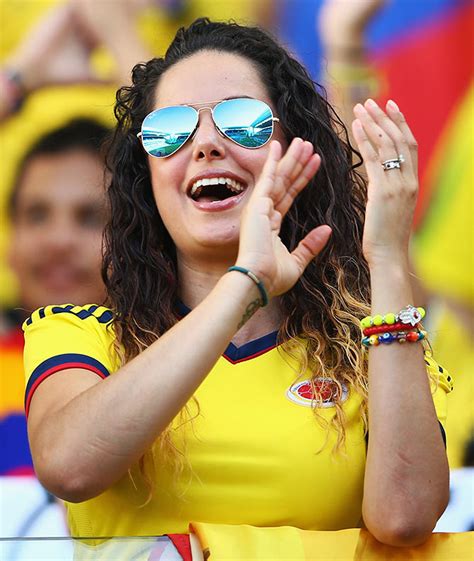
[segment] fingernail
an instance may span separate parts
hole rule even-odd
[[[368,100],[367,98],[366,104],[371,107],[378,107],[377,103],[372,99],[370,97]]]
[[[387,106],[394,110],[399,111],[400,111],[399,107],[398,106],[393,100],[389,100],[387,103]]]

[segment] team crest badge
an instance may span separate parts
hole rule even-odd
[[[318,406],[325,408],[334,406],[336,400],[345,401],[348,395],[347,386],[342,383],[342,396],[341,390],[335,382],[329,378],[322,377],[316,379],[313,388],[309,380],[300,381],[292,385],[287,391],[287,397],[293,402],[310,408],[314,403]],[[322,402],[317,402],[318,398],[321,398]]]

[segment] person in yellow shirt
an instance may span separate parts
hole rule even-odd
[[[416,141],[394,101],[382,109],[371,100],[354,108],[353,134],[366,165],[368,184],[353,170],[351,149],[336,134],[333,113],[301,65],[264,32],[256,28],[197,19],[190,27],[180,29],[165,55],[134,67],[132,85],[118,90],[115,112],[119,122],[109,152],[111,221],[106,229],[103,271],[107,289],[107,306],[63,304],[40,308],[25,322],[28,428],[37,474],[50,491],[66,500],[70,525],[75,536],[137,535],[185,532],[190,521],[275,526],[292,525],[304,529],[339,529],[364,524],[379,541],[392,545],[418,545],[427,539],[448,501],[448,468],[441,429],[452,378],[423,351],[422,310],[414,307],[408,269],[408,241],[418,185]]]
[[[106,127],[90,119],[76,119],[40,138],[25,154],[10,194],[9,209],[12,233],[9,250],[9,260],[19,285],[19,301],[17,306],[5,314],[5,324],[0,335],[0,353],[2,365],[2,414],[1,427],[25,423],[23,411],[24,376],[22,370],[23,336],[20,324],[40,305],[72,299],[78,302],[99,301],[106,297],[100,273],[102,231],[108,216],[103,184],[104,162],[99,147],[109,131]],[[2,456],[1,474],[29,473],[32,469],[24,430],[11,434],[12,448]],[[5,442],[11,439],[4,432]]]
[[[9,211],[11,225],[10,260],[19,288],[19,298],[16,307],[2,311],[4,320],[0,334],[0,435],[2,443],[2,454],[0,459],[3,505],[10,516],[2,522],[2,536],[22,537],[40,533],[45,520],[51,520],[48,532],[63,535],[67,532],[62,510],[53,513],[51,495],[44,493],[36,479],[27,436],[24,406],[23,337],[21,324],[34,309],[51,302],[62,302],[67,298],[84,303],[103,299],[105,294],[100,272],[102,231],[107,218],[107,209],[103,184],[104,162],[99,147],[109,130],[101,124],[91,119],[76,119],[44,135],[27,150],[21,162],[10,194]]]

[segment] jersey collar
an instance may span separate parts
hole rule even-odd
[[[277,340],[278,332],[275,331],[239,346],[237,346],[232,343],[228,345],[222,356],[230,362],[234,364],[255,358],[271,350],[277,346]],[[191,310],[185,304],[178,300],[176,307],[178,314],[182,317],[186,316]]]

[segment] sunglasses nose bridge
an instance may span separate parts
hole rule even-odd
[[[214,115],[213,107],[211,106],[204,106],[206,107],[194,108],[198,115],[198,121],[192,136],[193,137],[195,136],[200,125],[201,117],[200,115],[201,111],[205,111],[205,110],[209,111],[212,121],[213,125],[221,137],[226,138],[222,131],[220,129],[215,120]]]
[[[205,106],[195,109],[195,110],[198,114],[199,115],[201,111],[207,110],[211,112],[212,115],[213,108],[209,106]]]

